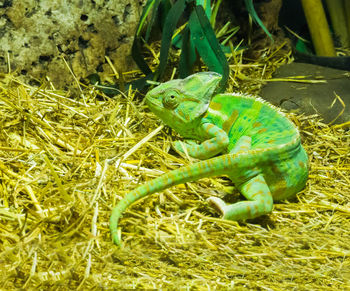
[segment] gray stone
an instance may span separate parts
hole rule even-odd
[[[136,67],[131,58],[131,47],[135,31],[145,0],[116,0],[112,1],[100,0],[91,1],[75,0],[56,0],[52,1],[40,0],[14,0],[0,2],[0,72],[7,72],[9,55],[11,69],[19,72],[25,80],[31,77],[41,80],[47,75],[56,87],[62,88],[71,85],[74,80],[62,58],[64,57],[78,79],[98,71],[103,80],[113,73],[104,56],[109,56],[117,70],[125,71]]]
[[[280,67],[275,74],[273,78],[283,78],[299,76],[305,76],[305,79],[320,80],[325,80],[327,83],[317,83],[313,84],[281,81],[269,82],[263,88],[261,92],[261,96],[273,104],[281,107],[289,111],[298,111],[308,114],[318,114],[323,118],[324,122],[328,123],[336,119],[335,123],[343,123],[350,120],[350,72],[324,67],[310,64],[298,63],[296,62]],[[337,94],[345,104],[345,110],[343,114],[337,118],[343,108],[339,100],[335,100]]]

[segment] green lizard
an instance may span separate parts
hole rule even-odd
[[[145,98],[149,107],[162,121],[188,140],[184,142],[176,141],[174,145],[177,151],[186,152],[192,157],[204,160],[169,172],[136,188],[125,196],[114,208],[110,220],[110,226],[113,242],[120,246],[120,240],[117,230],[118,221],[124,210],[130,205],[141,198],[175,185],[197,180],[201,178],[222,175],[227,175],[247,200],[228,205],[218,197],[212,197],[208,199],[209,203],[222,213],[222,218],[232,220],[243,220],[260,216],[271,212],[273,207],[273,201],[284,200],[292,197],[305,186],[308,174],[308,157],[300,142],[300,135],[295,126],[275,107],[259,98],[240,94],[216,94],[215,90],[221,78],[219,74],[212,72],[201,72],[182,79],[171,80],[156,87],[148,92]]]

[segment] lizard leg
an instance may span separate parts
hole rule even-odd
[[[230,152],[230,154],[236,154],[242,152],[244,152],[250,150],[251,146],[251,137],[247,136],[242,136],[236,143],[234,147]]]
[[[239,138],[235,145],[233,149],[231,149],[230,154],[235,154],[249,150],[251,147],[251,137],[247,136],[241,136],[243,137]],[[225,202],[221,199],[218,197],[213,196],[213,197],[208,198],[207,200],[211,205],[222,213],[224,213],[224,209],[227,207]]]
[[[200,129],[201,133],[206,139],[201,144],[197,144],[193,141],[185,142],[174,142],[174,146],[177,151],[184,153],[182,146],[184,146],[191,157],[199,159],[207,159],[213,157],[218,154],[226,150],[229,143],[229,139],[226,132],[213,124],[209,123],[202,124]]]
[[[268,187],[263,176],[260,174],[255,177],[244,183],[238,187],[240,191],[249,201],[243,201],[230,205],[226,205],[224,201],[217,197],[210,197],[208,200],[211,205],[212,205],[222,213],[222,218],[230,220],[243,220],[257,217],[271,212],[273,207],[273,199],[270,191]]]

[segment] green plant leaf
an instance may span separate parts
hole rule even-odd
[[[219,73],[223,76],[219,86],[221,90],[225,89],[229,74],[229,68],[226,57],[222,50],[208,19],[202,6],[195,6],[190,16],[189,25],[190,30],[191,34],[191,38],[199,54],[203,60],[206,65],[208,66],[209,70],[214,71]]]
[[[146,75],[150,74],[152,72],[145,60],[142,56],[141,49],[141,43],[140,45],[141,40],[140,35],[143,27],[150,12],[153,6],[153,11],[155,14],[157,9],[156,9],[159,4],[159,0],[148,0],[143,10],[134,38],[131,51],[132,57],[142,72]],[[151,29],[151,23],[148,24],[146,35],[148,31],[148,35],[149,34]],[[154,5],[156,5],[156,8],[154,8]]]
[[[195,5],[198,6],[202,5],[204,9],[206,14],[209,19],[211,18],[212,14],[210,3],[210,0],[195,0],[195,3],[194,0],[186,0],[187,6],[190,7]],[[179,33],[174,37],[172,41],[172,45],[180,49],[182,46],[182,33]]]
[[[205,11],[205,13],[208,19],[212,18],[211,17],[211,13],[212,13],[211,9],[211,5],[210,0],[196,0],[196,6],[202,6]]]
[[[272,36],[262,22],[256,12],[254,7],[253,0],[243,0],[245,1],[245,5],[249,14],[250,14],[252,18],[263,30],[268,36],[271,40],[272,42],[274,41]]]
[[[139,36],[141,33],[143,27],[150,12],[153,6],[156,2],[156,1],[160,2],[157,0],[148,0],[146,4],[143,9],[138,26],[136,32],[135,36]]]
[[[162,31],[165,23],[166,17],[168,14],[172,6],[172,3],[169,1],[171,0],[161,0],[161,2],[159,6],[158,13],[158,20]]]
[[[132,56],[132,57],[142,72],[146,75],[147,75],[153,72],[152,71],[149,67],[145,60],[142,56],[141,50],[140,39],[135,36],[132,46],[131,52]]]
[[[134,89],[141,91],[145,88],[149,86],[150,85],[146,82],[149,80],[153,80],[154,76],[154,73],[151,73],[146,76],[128,83],[126,85],[125,91],[129,89],[130,86]]]
[[[191,74],[192,74],[192,72],[193,66],[197,58],[194,45],[193,42],[190,37],[190,31],[188,27],[188,26],[183,30],[182,35],[182,42],[181,53],[179,63],[179,74],[180,78],[184,78]]]
[[[151,31],[157,18],[159,5],[161,0],[154,0],[153,5],[152,14],[149,23],[148,23],[146,32],[145,37],[145,41],[148,42],[150,34]]]
[[[156,72],[155,77],[157,79],[163,75],[167,63],[168,55],[173,35],[177,24],[185,8],[185,4],[186,0],[179,0],[175,2],[175,3],[169,11],[165,21],[162,36],[160,54],[159,58],[160,62]]]

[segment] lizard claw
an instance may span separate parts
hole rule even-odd
[[[207,200],[209,204],[224,216],[226,212],[225,208],[227,207],[225,202],[221,199],[217,197],[209,197]]]

